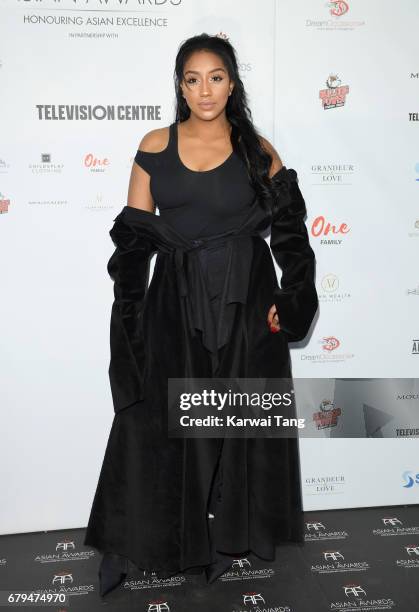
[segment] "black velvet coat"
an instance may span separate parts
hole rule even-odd
[[[167,437],[167,378],[172,377],[291,377],[289,342],[306,337],[318,306],[315,284],[315,259],[304,220],[306,208],[294,170],[283,167],[272,179],[277,184],[279,211],[273,218],[255,201],[244,224],[233,233],[213,237],[212,245],[228,240],[229,254],[219,321],[212,321],[208,303],[208,287],[200,266],[199,251],[207,245],[202,241],[191,241],[175,232],[159,215],[125,206],[115,219],[110,234],[116,248],[107,266],[114,283],[115,300],[111,312],[109,374],[115,414],[85,537],[85,544],[127,557],[140,568],[156,571],[163,576],[195,566],[206,566],[210,561],[207,521],[207,505],[215,470],[221,466],[223,494],[215,517],[214,532],[218,551],[237,554],[250,551],[267,560],[275,558],[275,545],[286,540],[303,541],[303,518],[298,440],[293,438],[181,439]],[[269,308],[276,303],[281,330],[272,334],[266,321]],[[271,252],[283,272],[279,288]],[[153,276],[148,287],[150,258],[157,252]],[[271,231],[269,246],[261,234]]]

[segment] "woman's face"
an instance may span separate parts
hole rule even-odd
[[[217,54],[207,51],[197,51],[192,54],[184,64],[183,80],[181,82],[181,89],[184,97],[191,112],[202,119],[213,119],[224,111],[227,102],[234,85],[230,79],[226,68],[221,59]]]

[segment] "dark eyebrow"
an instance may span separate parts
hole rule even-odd
[[[225,72],[225,69],[220,67],[221,68],[216,68],[212,70],[208,71],[211,73],[212,72],[218,71],[220,70]],[[184,74],[190,73],[201,74],[199,73],[201,72],[192,70],[187,70]]]

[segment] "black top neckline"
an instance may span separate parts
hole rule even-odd
[[[224,168],[229,162],[233,158],[235,151],[233,150],[225,160],[220,164],[213,168],[205,170],[194,170],[186,166],[181,159],[179,154],[178,143],[178,122],[175,122],[170,125],[170,137],[173,138],[173,149],[176,155],[179,165],[186,171],[192,174],[209,174]]]

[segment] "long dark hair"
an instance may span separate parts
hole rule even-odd
[[[261,146],[259,133],[253,124],[251,112],[244,86],[239,74],[235,49],[227,39],[203,33],[187,39],[180,45],[176,58],[174,75],[176,99],[176,107],[175,122],[182,122],[189,118],[190,110],[182,94],[180,84],[183,79],[184,69],[184,64],[193,52],[204,50],[215,53],[221,58],[234,85],[232,92],[227,101],[226,112],[227,119],[232,124],[231,141],[233,149],[245,163],[251,183],[256,192],[260,205],[266,210],[275,214],[275,196],[277,192],[275,188],[275,181],[270,181],[269,172],[273,157]]]

